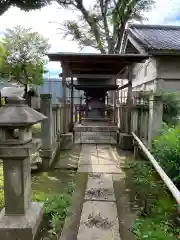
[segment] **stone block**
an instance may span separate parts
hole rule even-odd
[[[40,157],[45,158],[49,158],[50,159],[51,158],[53,153],[53,149],[52,148],[50,149],[40,149],[39,151]]]
[[[44,170],[48,169],[51,161],[52,159],[53,154],[53,150],[52,148],[50,149],[40,149],[39,154],[42,159],[42,162],[41,169]]]
[[[88,181],[85,196],[85,200],[94,200],[101,201],[99,200],[106,201],[115,201],[114,191],[113,186],[112,175],[110,174],[89,174],[88,179]]]
[[[31,203],[30,207],[25,215],[21,215],[7,216],[5,214],[5,210],[3,209],[0,214],[0,239],[5,240],[34,240],[36,234],[40,225],[43,215],[43,203]]]
[[[5,210],[6,215],[14,215],[25,214],[30,204],[30,196],[31,184],[30,167],[30,163],[29,159],[25,159],[23,160],[4,160],[3,162],[4,176],[4,184],[5,208],[6,212]]]
[[[117,212],[116,205],[114,202],[92,201],[88,201],[84,203],[83,208],[81,219],[80,226],[77,238],[77,240],[85,240],[83,239],[90,240],[96,239],[99,240],[119,240],[121,239],[119,233],[119,226]],[[106,222],[105,226],[101,226],[102,222]]]
[[[82,172],[95,173],[118,173],[123,174],[121,167],[120,169],[120,164],[119,166],[115,165],[80,165],[78,169],[78,172]]]
[[[119,136],[119,146],[121,150],[129,150],[129,151],[133,150],[133,139],[132,135],[125,133],[120,133]]]
[[[65,134],[61,134],[62,141],[61,148],[63,150],[71,150],[73,147],[73,133],[71,132]]]
[[[79,165],[85,165],[90,164],[95,165],[93,164],[98,164],[98,159],[97,152],[93,153],[82,153],[80,154]]]
[[[29,157],[31,148],[31,144],[27,144],[22,147],[21,145],[17,146],[19,145],[9,146],[8,145],[6,146],[4,145],[3,147],[1,144],[0,149],[0,153],[1,159],[9,159],[11,157],[14,159],[21,159]]]

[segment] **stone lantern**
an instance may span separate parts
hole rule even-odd
[[[26,105],[25,100],[15,97],[8,99],[8,104],[0,108],[0,157],[3,161],[4,183],[4,189],[5,207],[0,214],[0,239],[5,240],[30,240],[34,239],[36,233],[40,223],[43,213],[43,203],[34,203],[30,202],[31,186],[30,151],[31,150],[32,134],[31,126],[46,119],[45,116]]]

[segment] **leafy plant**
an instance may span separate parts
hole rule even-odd
[[[43,75],[45,60],[45,56],[50,46],[45,38],[38,33],[34,32],[30,29],[27,29],[17,25],[14,29],[7,29],[4,39],[4,43],[5,53],[1,57],[0,71],[2,76],[19,83],[25,86],[25,97],[28,92],[28,85],[35,84],[37,85],[42,83]]]
[[[136,221],[135,225],[134,225],[132,230],[135,235],[137,240],[175,240],[177,239],[175,235],[171,232],[172,230],[169,226],[162,222],[156,221],[156,219],[154,218],[146,218],[148,219],[137,218]]]
[[[174,182],[179,188],[180,186],[180,156],[180,126],[175,126],[177,127],[169,128],[163,131],[163,133],[158,136],[154,138],[152,151],[153,155],[158,161],[163,168],[167,174]]]
[[[179,120],[178,118],[180,115],[180,93],[178,92],[174,93],[164,93],[162,94],[163,108],[163,121],[169,125],[175,125],[177,124]]]
[[[47,199],[47,201],[45,203],[45,218],[46,216],[49,220],[50,227],[49,234],[52,235],[56,235],[62,228],[66,217],[68,212],[68,207],[70,206],[71,202],[71,196],[74,188],[72,185],[70,188],[69,186],[66,190],[59,194],[54,196],[54,197]]]
[[[130,191],[131,199],[132,209],[137,212],[137,216],[133,225],[132,230],[137,240],[175,240],[179,234],[179,228],[175,223],[176,217],[172,216],[176,210],[176,205],[173,199],[169,194],[165,186],[161,180],[156,173],[152,166],[147,162],[135,162],[130,174],[128,174],[126,178],[127,186],[132,190]]]
[[[50,3],[52,1],[50,0],[30,0],[32,1],[26,0],[1,0],[0,3],[0,15],[1,15],[8,10],[11,6],[13,7],[15,6],[20,8],[26,11],[28,11],[41,8]]]

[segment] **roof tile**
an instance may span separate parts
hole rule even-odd
[[[148,25],[132,24],[131,26],[130,24],[127,32],[134,38],[142,45],[147,49],[152,50],[176,50],[180,51],[180,27],[176,26],[160,25]]]

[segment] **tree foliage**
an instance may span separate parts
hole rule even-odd
[[[180,111],[180,93],[178,92],[174,92],[172,93],[164,93],[162,94],[163,108],[163,121],[170,126],[175,125],[179,123]]]
[[[159,135],[154,138],[152,151],[153,155],[159,162],[167,174],[174,182],[177,186],[179,189],[180,187],[180,174],[179,176],[180,163],[179,159],[180,153],[180,127],[176,125],[176,127],[169,128],[165,128],[163,132]]]
[[[6,54],[6,50],[5,45],[6,45],[4,41],[1,39],[0,40],[0,70],[4,64],[4,62]]]
[[[92,1],[92,5],[88,10],[85,6],[85,1],[81,0],[56,0],[56,2],[60,4],[60,6],[70,9],[76,12],[78,16],[77,20],[68,20],[64,22],[60,29],[64,33],[64,37],[68,36],[72,36],[72,40],[76,40],[81,48],[85,46],[90,46],[96,49],[100,50],[101,53],[119,53],[123,36],[125,29],[126,25],[130,20],[134,19],[140,21],[144,19],[143,13],[150,10],[154,3],[154,0],[96,0]]]
[[[23,10],[27,11],[35,9],[39,9],[53,2],[57,2],[60,6],[66,9],[70,9],[74,11],[73,14],[78,16],[77,20],[68,20],[64,22],[60,29],[62,30],[64,37],[71,36],[73,40],[76,40],[81,48],[88,46],[98,49],[102,53],[119,53],[123,36],[125,29],[127,23],[133,19],[140,21],[144,19],[143,13],[150,10],[154,3],[154,0],[91,0],[89,9],[86,6],[86,0],[42,0],[0,0],[0,15],[4,13],[10,6],[17,6]]]
[[[5,45],[5,51],[6,53],[3,58],[3,64],[1,64],[1,74],[7,76],[11,79],[21,83],[25,85],[30,83],[35,84],[40,84],[43,76],[43,69],[46,62],[44,58],[46,54],[50,47],[46,39],[38,33],[34,32],[30,29],[26,29],[20,26],[18,26],[13,29],[8,29],[4,39]]]
[[[48,4],[49,4],[53,1],[47,0],[0,0],[0,15],[1,15],[5,12],[12,6],[14,6],[22,9],[23,10],[27,11],[32,10],[39,9],[47,5]]]

